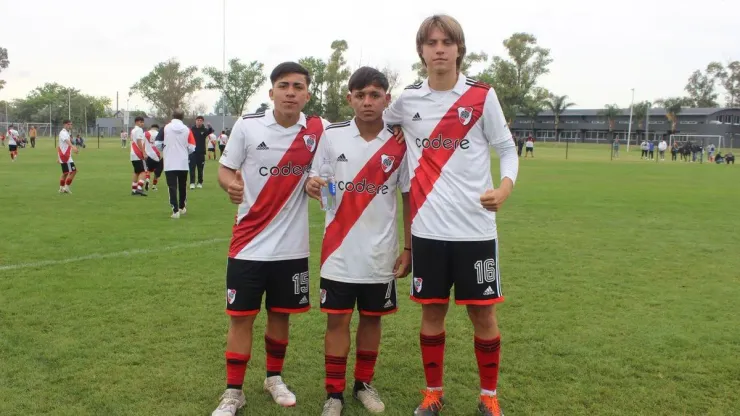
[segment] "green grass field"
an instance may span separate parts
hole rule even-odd
[[[640,161],[636,151],[610,163],[608,146],[572,145],[566,162],[563,147],[537,146],[535,159],[522,159],[516,189],[499,216],[502,280],[506,302],[497,308],[503,335],[499,392],[506,415],[740,415],[740,262],[739,169],[733,166]],[[216,162],[207,162],[205,189],[190,192],[187,217],[170,220],[166,189],[144,198],[129,196],[131,163],[117,140],[109,138],[99,150],[94,140],[74,158],[80,171],[69,196],[57,194],[59,170],[52,141],[40,141],[36,149],[21,149],[19,160],[12,164],[1,147],[0,233],[4,247],[0,255],[0,415],[210,415],[224,387],[225,305],[225,259],[235,210],[216,183]],[[319,415],[324,401],[323,332],[325,317],[317,309],[293,319],[284,376],[299,398],[297,408],[281,410],[261,391],[264,376],[263,313],[258,319],[254,348],[245,383],[248,415]],[[399,286],[400,312],[386,319],[375,383],[386,402],[388,415],[411,415],[424,385],[418,343],[420,308],[405,296],[410,277]],[[464,308],[453,307],[448,318],[446,359],[447,415],[474,415],[479,386],[471,330]],[[312,303],[318,305],[318,258],[323,220],[318,205],[311,201]],[[349,395],[344,415],[367,414]],[[351,386],[352,356],[347,377]]]

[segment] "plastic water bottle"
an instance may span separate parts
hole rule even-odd
[[[319,171],[320,177],[327,182],[327,186],[322,186],[321,191],[322,210],[327,211],[336,211],[336,184],[334,175],[334,171],[329,161],[325,160]]]

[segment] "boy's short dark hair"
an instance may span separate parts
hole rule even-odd
[[[222,129],[221,134],[225,134],[225,130],[223,130]]]
[[[153,124],[149,127],[152,128],[159,128],[159,125],[157,124]]]
[[[140,122],[146,121],[143,119],[145,118],[141,116],[137,116],[135,119],[135,123],[136,122],[142,121]]]
[[[68,124],[72,122],[68,119],[64,119],[66,120],[63,120],[63,124]]]
[[[199,120],[204,121],[204,117],[199,115],[199,116],[196,117],[196,120]]]
[[[364,66],[355,71],[350,78],[348,86],[349,91],[362,90],[368,86],[373,85],[381,88],[385,91],[387,91],[389,87],[389,82],[386,76],[380,71],[372,67]]]
[[[305,76],[307,86],[309,86],[311,81],[311,77],[309,72],[306,68],[299,64],[295,62],[283,62],[275,67],[271,73],[270,78],[272,84],[274,84],[281,78],[286,75],[295,73],[300,74]]]

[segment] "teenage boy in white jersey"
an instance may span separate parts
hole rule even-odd
[[[131,195],[147,196],[143,191],[145,173],[146,169],[145,163],[146,155],[146,138],[143,130],[144,118],[138,115],[135,119],[135,126],[131,132],[130,160],[131,160],[133,167]]]
[[[145,187],[148,192],[152,173],[154,177],[152,181],[152,190],[157,191],[158,189],[158,180],[162,173],[163,169],[163,163],[161,159],[161,153],[154,142],[159,134],[159,128],[158,124],[152,124],[149,129],[145,134],[146,142],[145,140],[146,152],[146,162]]]
[[[296,405],[296,398],[283,381],[281,375],[289,337],[289,315],[310,310],[309,280],[308,197],[303,189],[317,145],[328,123],[318,117],[306,117],[302,111],[309,98],[310,77],[308,71],[297,63],[287,62],[279,65],[272,71],[270,97],[274,102],[274,111],[247,115],[237,121],[220,162],[218,181],[232,202],[239,205],[228,256],[226,279],[226,308],[230,318],[226,350],[227,387],[213,416],[233,416],[245,403],[242,387],[246,367],[251,355],[253,325],[262,303],[262,296],[266,293],[267,320],[265,338],[267,372],[264,387],[278,405],[289,407]]]
[[[229,138],[225,131],[222,131],[218,138],[218,143],[220,154],[219,158],[221,156],[222,156]]]
[[[212,160],[210,159],[216,160],[216,147],[218,140],[217,135],[216,137],[215,131],[214,133],[210,133],[207,138],[207,140],[208,160]]]
[[[468,78],[458,71],[466,51],[464,35],[460,23],[448,16],[431,16],[420,25],[416,41],[417,51],[429,74],[429,78],[406,88],[385,114],[386,123],[402,125],[406,140],[411,181],[410,200],[411,204],[413,273],[411,299],[423,305],[420,341],[427,387],[421,404],[415,411],[415,415],[437,415],[444,404],[442,385],[445,347],[445,321],[451,288],[455,286],[455,302],[465,306],[474,328],[475,353],[478,365],[481,391],[478,409],[481,414],[500,416],[501,411],[496,394],[500,348],[500,336],[493,304],[503,301],[501,290],[495,213],[511,193],[518,171],[517,153],[495,92],[491,87]],[[491,172],[489,147],[494,147],[500,158],[501,185],[494,190]]]
[[[327,393],[323,416],[340,416],[343,409],[347,359],[350,348],[350,323],[356,303],[360,316],[356,337],[356,354],[353,395],[372,413],[383,412],[385,406],[376,390],[370,386],[381,340],[381,316],[397,312],[395,279],[406,276],[409,271],[411,256],[410,248],[405,248],[399,256],[396,218],[398,189],[402,192],[405,241],[410,242],[410,223],[408,199],[409,182],[405,143],[397,141],[392,130],[383,123],[383,111],[390,101],[387,77],[375,68],[361,67],[350,77],[348,99],[356,115],[353,120],[329,125],[320,141],[305,191],[312,197],[320,200],[321,187],[327,184],[318,174],[326,163],[332,167],[337,187],[337,211],[327,211],[321,258],[321,311],[328,313],[325,340],[325,386]]]
[[[59,140],[57,148],[58,158],[58,162],[61,166],[62,174],[60,178],[60,184],[59,193],[71,193],[69,186],[72,184],[73,180],[77,173],[77,169],[70,152],[78,153],[78,148],[72,145],[70,133],[72,126],[71,120],[64,120],[63,123],[64,127],[59,134]]]
[[[13,125],[10,125],[7,132],[8,142],[8,146],[10,157],[13,162],[16,160],[18,152],[17,153],[18,144],[18,140],[19,134]]]

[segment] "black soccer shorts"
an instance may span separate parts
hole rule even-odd
[[[226,280],[227,287],[226,296],[226,313],[232,316],[247,316],[259,313],[262,303],[262,296],[266,293],[265,306],[268,311],[292,314],[306,312],[310,309],[309,278],[308,258],[273,261],[257,261],[228,258]]]
[[[501,289],[497,240],[477,241],[444,241],[428,239],[412,236],[412,263],[411,300],[423,304],[448,304],[453,285],[455,289],[455,303],[461,305],[490,305],[504,301]]]
[[[133,168],[135,174],[139,174],[144,172],[145,168],[144,161],[140,160],[135,160],[137,161],[132,161]]]
[[[68,163],[60,163],[62,171],[64,173],[76,172],[76,167],[74,162],[66,162]]]
[[[320,281],[320,299],[322,312],[333,314],[352,314],[356,303],[359,314],[370,316],[380,316],[395,313],[398,309],[397,304],[396,283],[395,279],[388,283],[370,283],[366,284],[341,282],[327,279],[322,277]]]

